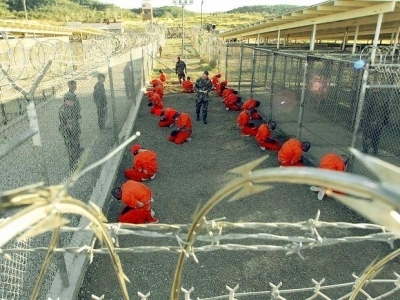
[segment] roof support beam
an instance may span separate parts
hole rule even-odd
[[[348,6],[355,7],[366,7],[371,6],[371,4],[367,2],[359,1],[352,1],[336,0],[338,1],[334,1],[334,6],[345,6],[350,7]]]
[[[359,31],[359,25],[357,25],[356,28],[354,36],[352,51],[352,54],[355,54],[357,43]]]
[[[310,51],[314,51],[315,46],[316,34],[317,28],[317,24],[314,24],[312,33],[311,37],[310,46]]]
[[[392,51],[392,55],[396,54],[395,53],[396,48],[399,41],[400,28],[400,24],[399,24],[394,40]]]
[[[383,13],[379,13],[378,17],[375,34],[373,42],[373,45],[371,53],[371,66],[373,66],[375,62],[376,48],[377,50],[379,37],[382,22],[383,18]]]

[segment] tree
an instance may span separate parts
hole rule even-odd
[[[7,3],[11,11],[21,11],[32,10],[48,5],[52,5],[56,3],[56,0],[7,0]],[[24,5],[26,1],[26,10],[24,9]]]

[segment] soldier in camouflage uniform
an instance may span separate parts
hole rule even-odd
[[[186,78],[186,73],[187,73],[186,69],[186,65],[184,61],[182,61],[180,57],[177,57],[176,67],[175,70],[177,75],[178,75],[179,82],[180,86],[183,80],[184,82]]]
[[[361,125],[363,130],[362,139],[362,146],[363,148],[362,152],[367,153],[372,145],[374,157],[378,155],[378,148],[382,132],[385,126],[389,125],[390,109],[390,105],[389,100],[392,98],[390,94],[387,90],[375,89],[367,89],[365,99],[365,104],[364,108],[363,117],[361,121]]]
[[[203,117],[203,123],[207,125],[207,115],[209,98],[208,93],[211,91],[212,87],[212,83],[208,76],[209,75],[208,71],[204,71],[203,75],[197,79],[194,85],[194,89],[196,92],[196,120],[199,121],[200,119],[200,110],[203,105],[202,113]]]
[[[81,117],[80,110],[81,110],[79,101],[77,97],[74,92],[77,86],[76,81],[72,80],[68,82],[69,90],[64,96],[64,104],[60,107],[59,112],[59,119],[60,121],[59,130],[63,137],[68,152],[69,158],[70,169],[73,170],[76,168],[81,152],[80,142],[80,138],[81,130],[79,121]]]
[[[98,77],[98,81],[94,87],[93,97],[97,108],[98,120],[98,125],[101,131],[104,129],[107,117],[107,98],[106,96],[104,84],[105,80],[105,75],[103,74],[98,74],[97,79]]]

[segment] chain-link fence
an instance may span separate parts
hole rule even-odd
[[[292,47],[278,50],[259,46],[232,43],[224,44],[220,41],[212,43],[203,42],[200,46],[203,58],[210,59],[212,53],[225,53],[225,67],[218,70],[228,82],[228,85],[237,89],[242,99],[254,98],[261,102],[260,111],[267,119],[276,121],[279,129],[284,135],[310,141],[312,146],[306,157],[315,165],[318,165],[321,158],[325,153],[349,154],[349,147],[353,147],[399,166],[399,144],[398,134],[400,127],[398,120],[400,112],[400,79],[399,51],[395,46],[378,48],[373,51],[373,46],[367,46],[358,54],[322,50],[317,53],[309,53],[300,48],[296,50]],[[359,166],[351,159],[347,169],[352,172],[373,176],[370,172]],[[203,39],[212,41],[218,38],[207,34]],[[370,64],[360,66],[356,65],[361,59]]]
[[[148,76],[153,70],[153,61],[159,45],[164,43],[164,28],[150,23],[147,27],[119,36],[100,36],[95,39],[80,41],[64,39],[44,39],[28,38],[22,39],[2,33],[0,56],[1,69],[0,76],[0,125],[1,153],[0,167],[3,171],[0,177],[0,185],[3,191],[9,190],[43,181],[48,185],[55,185],[66,181],[75,170],[89,165],[103,157],[127,136],[126,124],[132,125],[132,116],[140,101],[144,84],[148,82]],[[45,255],[45,253],[27,253],[0,258],[0,299],[27,299],[32,291]],[[70,284],[70,268],[74,266],[75,256],[57,255],[52,261],[40,290],[40,299],[44,299],[49,291],[57,294],[62,287]],[[102,168],[96,168],[83,176],[67,189],[69,195],[86,202],[90,199],[104,197],[96,190],[110,183],[102,182]],[[48,233],[24,242],[14,241],[7,244],[4,248],[40,247],[49,245],[51,237]],[[58,245],[80,247],[88,242],[83,242],[84,233],[68,233],[62,235]],[[78,216],[68,216],[73,227],[83,223]],[[61,281],[55,280],[57,276],[61,277]]]

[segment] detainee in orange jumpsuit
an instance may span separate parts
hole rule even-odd
[[[163,103],[162,99],[159,95],[159,94],[152,92],[148,92],[147,94],[149,98],[149,101],[148,106],[152,107],[151,108],[150,111],[153,115],[158,109],[162,109],[163,107]]]
[[[242,98],[237,95],[237,91],[234,91],[234,92],[224,99],[226,110],[239,111],[241,110],[239,103],[240,103],[241,99]]]
[[[188,76],[185,81],[182,82],[182,86],[183,90],[180,92],[187,93],[194,93],[194,86],[192,82],[191,83],[191,79],[190,76]]]
[[[159,127],[171,127],[175,122],[174,118],[173,118],[178,112],[175,110],[169,107],[167,107],[161,110],[158,110],[154,113],[158,116],[160,116],[160,119],[158,123]]]
[[[216,94],[218,94],[220,96],[222,96],[223,91],[225,90],[228,83],[227,81],[222,81],[224,82],[219,82],[216,86],[216,90],[215,88]]]
[[[164,92],[164,88],[162,84],[157,84],[153,85],[153,90],[152,88],[153,93],[155,93],[159,95],[162,100],[163,98]]]
[[[131,151],[134,156],[133,165],[133,169],[128,169],[124,171],[125,176],[130,179],[137,181],[146,181],[150,179],[154,179],[158,170],[157,154],[151,150],[147,150],[143,149],[140,145],[133,145]]]
[[[332,153],[328,153],[322,157],[320,163],[319,168],[323,169],[328,170],[343,172],[344,172],[348,161],[348,157],[345,155],[339,155]],[[318,192],[318,200],[322,200],[326,194],[326,189],[322,187],[312,186],[309,188],[314,192]],[[336,191],[332,191],[335,193],[344,194],[344,193]]]
[[[301,166],[305,166],[302,160],[303,151],[306,152],[309,150],[311,145],[308,141],[302,142],[296,139],[292,138],[285,142],[282,146],[278,153],[278,161],[279,165],[285,167],[294,166],[298,167]]]
[[[212,83],[212,89],[215,90],[218,83],[219,83],[219,79],[220,79],[222,75],[221,74],[217,74],[213,76],[211,81]]]
[[[280,150],[280,148],[279,141],[275,139],[271,139],[271,130],[275,130],[276,128],[276,122],[272,121],[269,121],[271,122],[261,124],[257,131],[256,138],[256,140],[260,146],[261,150],[267,150],[265,149],[276,151]]]
[[[228,96],[233,93],[234,89],[232,88],[227,88],[223,90],[222,95],[222,96],[224,99]]]
[[[256,125],[254,123],[250,122],[251,118],[250,116],[250,112],[247,110],[243,110],[239,115],[237,121],[238,126],[241,130],[241,136],[256,136],[256,135],[258,128],[254,126]]]
[[[255,108],[260,106],[260,101],[253,99],[252,98],[245,101],[242,106],[242,109],[245,109],[250,110],[252,119],[255,120],[261,120],[262,118],[262,117]]]
[[[190,140],[190,137],[192,133],[192,122],[190,116],[186,113],[182,112],[182,113],[175,114],[174,118],[175,120],[176,128],[177,129],[172,131],[169,137],[169,141],[174,142],[177,144],[182,144],[186,141]]]
[[[160,76],[159,78],[163,85],[164,83],[165,85],[165,83],[167,80],[167,78],[164,72],[162,72],[164,71],[160,69],[159,72]]]
[[[154,85],[163,85],[163,82],[159,79],[152,79],[150,82],[151,86],[154,87]]]
[[[153,200],[151,191],[148,187],[141,183],[129,180],[120,187],[115,188],[111,193],[116,199],[121,200],[126,206],[121,212],[117,222],[124,223],[140,224],[147,223],[156,223],[160,220],[154,217],[154,213],[152,210],[152,204]]]

